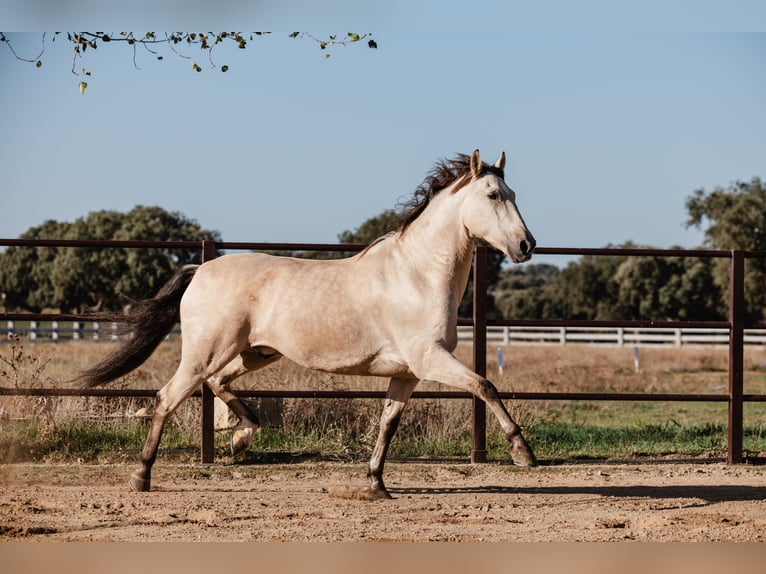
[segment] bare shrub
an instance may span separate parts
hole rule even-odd
[[[26,350],[18,335],[13,335],[10,344],[0,355],[0,377],[5,381],[9,381],[15,389],[30,388],[43,388],[47,386],[53,386],[53,382],[46,374],[46,370],[50,361],[50,355],[39,351],[33,353]],[[53,432],[56,428],[56,415],[60,401],[57,397],[39,396],[12,396],[2,398],[0,405],[0,411],[5,412],[9,418],[14,415],[17,419],[26,416],[32,416],[43,421],[43,432]]]

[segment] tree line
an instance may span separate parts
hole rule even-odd
[[[613,255],[609,256],[585,256],[561,269],[552,265],[536,264],[506,269],[494,289],[495,301],[499,316],[518,319],[677,320],[728,320],[729,258],[715,258]],[[758,177],[748,182],[737,182],[726,188],[718,187],[709,192],[699,189],[686,199],[687,227],[704,228],[704,248],[728,250],[766,251],[766,190]],[[766,258],[753,258],[746,261],[745,276],[745,315],[747,321],[758,321],[766,318]],[[625,248],[647,247],[628,242],[618,246]]]
[[[78,313],[101,308],[118,309],[130,300],[151,297],[170,277],[178,266],[190,263],[200,263],[200,252],[179,248],[88,248],[78,247],[12,246],[0,255],[0,293],[7,311],[23,311],[38,312],[49,310]],[[159,207],[139,206],[126,213],[109,210],[95,211],[70,223],[50,220],[31,228],[21,235],[22,239],[190,241],[212,240],[221,241],[219,232],[202,229],[198,223],[178,212],[169,212]]]
[[[585,255],[561,268],[543,262],[504,267],[502,253],[489,252],[487,308],[489,317],[523,319],[726,320],[728,311],[728,259],[688,257],[608,255],[604,256]],[[10,247],[0,255],[0,291],[6,311],[44,311],[80,312],[101,307],[115,309],[134,299],[152,296],[180,264],[199,262],[200,252],[170,248],[136,249],[104,249],[73,247]],[[701,188],[686,199],[687,227],[704,228],[705,248],[766,251],[766,192],[759,177],[707,192]],[[136,206],[131,212],[97,211],[71,222],[48,221],[23,233],[21,238],[60,239],[112,239],[164,241],[223,241],[218,232],[205,229],[179,212],[169,212],[159,207]],[[766,306],[766,258],[753,258],[746,261],[746,320],[763,320]],[[340,243],[367,244],[396,227],[396,213],[388,210],[337,236]],[[327,258],[348,255],[339,253],[280,252],[289,256]],[[470,283],[460,309],[461,316],[471,315],[472,288]],[[640,246],[627,242],[616,247],[635,248]]]

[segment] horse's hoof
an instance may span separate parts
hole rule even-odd
[[[530,448],[526,445],[518,445],[511,451],[511,455],[514,465],[522,467],[534,467],[538,464],[535,456]]]
[[[253,440],[253,429],[249,428],[244,428],[235,430],[230,439],[230,450],[232,455],[234,456],[248,449]]]
[[[366,500],[383,500],[394,499],[391,495],[385,488],[379,489],[367,488],[366,491]]]
[[[131,475],[129,482],[130,489],[136,492],[146,492],[150,491],[151,480],[142,477],[136,472]]]

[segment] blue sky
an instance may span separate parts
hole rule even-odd
[[[698,188],[711,188],[766,175],[766,33],[766,9],[754,2],[729,2],[725,11],[714,2],[650,2],[626,11],[606,2],[590,2],[592,13],[566,8],[574,3],[497,3],[384,3],[376,8],[345,10],[334,29],[332,12],[318,16],[319,28],[310,26],[310,8],[292,28],[282,3],[263,3],[254,29],[282,29],[269,37],[255,38],[246,50],[222,49],[213,54],[216,66],[229,65],[227,74],[211,67],[199,49],[185,49],[204,69],[193,73],[190,63],[163,49],[163,62],[139,49],[135,70],[129,49],[113,44],[88,53],[75,66],[91,70],[86,95],[79,94],[66,42],[49,43],[40,69],[18,61],[0,44],[0,134],[0,237],[14,237],[47,219],[70,221],[100,208],[127,211],[137,204],[156,205],[195,218],[203,227],[218,230],[226,241],[335,242],[340,231],[353,228],[410,195],[438,159],[479,148],[489,162],[504,149],[510,158],[505,177],[518,194],[519,206],[541,247],[596,247],[630,241],[655,247],[700,246],[702,233],[685,227],[685,198]],[[380,49],[337,46],[328,61],[311,41],[287,38],[293,27],[317,34],[372,31]],[[32,57],[38,48],[40,35],[9,35],[17,50]],[[21,10],[14,16],[19,29],[32,27]]]

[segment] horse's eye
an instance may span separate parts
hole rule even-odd
[[[491,200],[494,201],[500,199],[501,196],[499,192],[500,191],[494,191],[490,192],[487,197]]]

